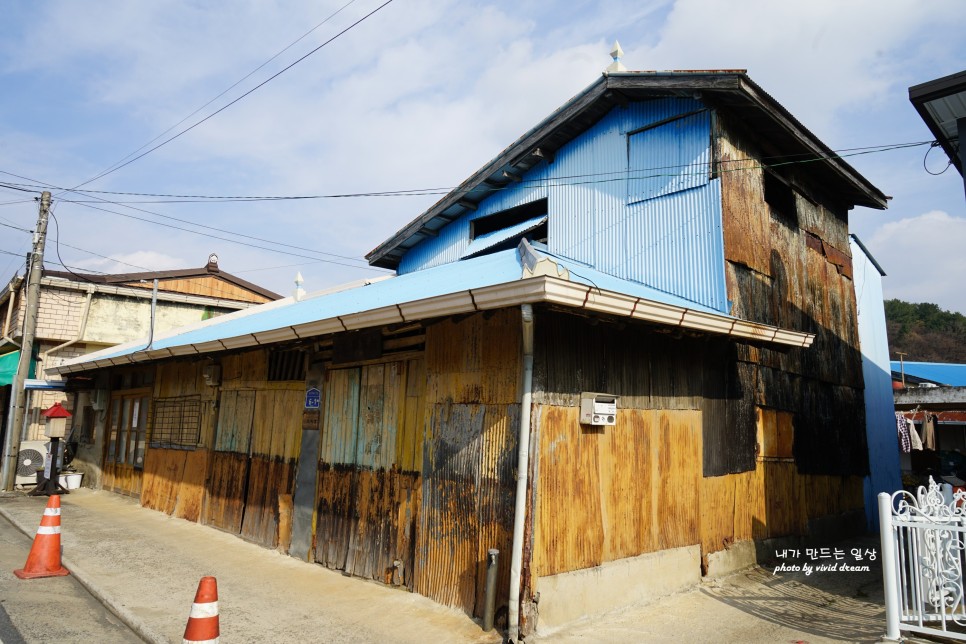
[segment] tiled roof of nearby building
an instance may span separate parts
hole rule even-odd
[[[259,296],[259,300],[279,300],[282,296],[262,287],[220,270],[216,261],[210,261],[205,267],[195,268],[119,274],[90,274],[73,271],[64,271],[44,270],[44,276],[58,277],[74,281],[81,281],[96,284],[134,286],[150,288],[154,278],[163,283],[202,278],[214,278]],[[216,295],[216,297],[225,297],[224,292]],[[205,293],[195,292],[191,294],[200,295]],[[239,299],[229,297],[225,299]]]

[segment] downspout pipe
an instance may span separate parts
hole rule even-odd
[[[72,339],[62,344],[52,348],[41,354],[41,362],[46,369],[47,364],[47,360],[50,355],[56,352],[75,344],[83,338],[86,331],[86,327],[88,322],[94,289],[94,285],[88,285],[86,299],[81,319],[79,330],[76,336]]]
[[[518,450],[517,473],[517,483],[514,514],[513,534],[511,554],[508,618],[508,641],[519,642],[520,617],[520,595],[522,576],[522,565],[529,465],[533,366],[534,322],[532,306],[528,304],[521,304],[523,345],[523,375]]]
[[[0,338],[0,347],[9,343],[19,347],[19,345],[14,341],[10,335],[10,326],[14,304],[21,280],[14,276],[7,288],[8,294],[7,310],[3,327],[3,334]]]

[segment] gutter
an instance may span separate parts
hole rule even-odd
[[[529,466],[533,363],[534,328],[532,306],[524,303],[521,307],[523,344],[523,376],[518,446],[517,480],[511,552],[508,616],[509,625],[508,642],[519,642],[519,617],[522,562]]]
[[[524,279],[353,313],[344,314],[318,320],[202,342],[179,344],[144,350],[144,340],[109,348],[47,370],[51,374],[75,373],[96,368],[125,365],[176,356],[212,353],[309,338],[326,334],[398,323],[407,323],[429,318],[539,303],[557,304],[565,307],[635,319],[668,327],[726,336],[741,340],[805,348],[812,344],[815,335],[619,293],[571,281],[566,278],[541,273]],[[167,338],[155,339],[155,345],[180,334],[176,333]]]

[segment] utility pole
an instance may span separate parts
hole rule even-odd
[[[33,248],[28,264],[28,277],[26,309],[18,368],[12,385],[9,419],[3,452],[4,456],[0,469],[0,481],[4,490],[13,490],[15,485],[16,465],[20,446],[22,429],[25,413],[25,392],[24,385],[32,359],[39,307],[40,289],[43,267],[43,260],[51,196],[50,192],[44,190],[40,199],[40,209],[33,244]]]

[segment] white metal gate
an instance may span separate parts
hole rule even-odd
[[[878,496],[887,627],[886,640],[899,640],[901,631],[931,634],[966,641],[966,609],[963,574],[966,545],[966,492],[954,493],[948,484],[939,485],[931,477],[928,489],[921,485],[915,495],[903,490],[893,494],[883,493]]]

